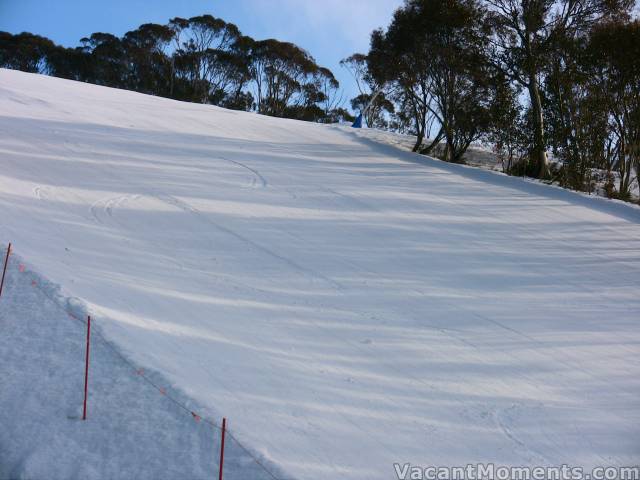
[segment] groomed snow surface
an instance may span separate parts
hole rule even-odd
[[[271,479],[253,460],[254,456],[279,479],[396,479],[393,464],[460,466],[477,462],[504,465],[636,466],[640,461],[640,209],[468,167],[446,164],[383,144],[370,132],[259,116],[14,71],[0,70],[0,247],[14,246],[0,309],[0,479],[203,479],[217,476],[218,431],[204,421],[198,422],[153,388],[120,358],[120,354],[181,402],[216,424],[225,416],[233,434],[248,451],[231,442],[225,479]],[[79,316],[92,314],[94,334],[88,420],[81,422],[85,325],[69,316],[69,308]]]

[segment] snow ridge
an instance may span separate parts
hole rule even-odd
[[[67,425],[58,433],[66,444],[74,444],[83,430],[89,430],[84,448],[76,448],[54,466],[47,461],[49,445],[36,438],[29,438],[29,449],[19,450],[15,444],[16,437],[11,434],[17,423],[9,417],[0,423],[12,426],[0,434],[0,479],[61,479],[73,477],[92,479],[115,478],[211,478],[218,467],[215,448],[219,448],[220,424],[196,412],[200,407],[164,379],[162,375],[136,366],[111,342],[102,334],[100,325],[93,324],[90,378],[89,419],[84,423],[74,408],[80,409],[78,382],[65,375],[62,382],[47,381],[46,374],[33,368],[32,362],[43,361],[43,352],[47,362],[80,373],[82,332],[86,325],[87,309],[81,299],[64,296],[61,288],[34,271],[20,256],[12,252],[9,258],[5,290],[0,300],[0,324],[6,334],[0,343],[0,358],[8,358],[3,364],[4,371],[18,373],[4,382],[0,400],[7,415],[11,412],[11,405],[25,398],[15,394],[24,387],[24,376],[30,377],[28,398],[30,402],[42,401],[36,412],[30,409],[24,413],[39,419],[43,423],[31,426],[40,433],[52,423],[57,423],[55,417],[62,408],[67,412]],[[210,443],[213,449],[202,458],[197,458],[192,451],[189,459],[194,465],[180,465],[173,456],[185,448],[165,442],[163,456],[174,465],[159,467],[141,458],[127,458],[133,454],[116,445],[124,436],[145,440],[147,444],[142,450],[162,448],[156,440],[167,426],[161,419],[169,415],[172,423],[182,422],[185,426],[171,433],[183,433],[181,442],[190,437],[190,444]],[[226,478],[283,480],[284,476],[238,441],[230,430],[226,430]],[[132,434],[129,422],[141,422],[144,415],[147,431],[140,435]],[[123,430],[115,432],[102,428],[116,416]],[[106,372],[110,380],[118,385],[116,397],[112,385],[106,390],[104,379],[97,376]],[[116,458],[99,458],[104,449],[117,449]],[[73,344],[74,356],[63,350],[64,344]],[[151,401],[150,387],[163,401]],[[49,345],[45,352],[40,348],[45,337]],[[16,359],[10,353],[19,349],[22,354]],[[141,388],[138,379],[144,381],[148,389]],[[52,328],[53,322],[61,322],[62,327]],[[72,338],[61,338],[60,329]],[[50,345],[58,339],[63,345]],[[104,397],[108,397],[109,403],[99,401]],[[104,469],[105,459],[111,466]],[[57,395],[59,389],[68,395]],[[211,427],[207,433],[202,424]],[[19,439],[24,441],[24,431]],[[72,398],[74,403],[65,405]],[[127,445],[133,442],[128,438]]]

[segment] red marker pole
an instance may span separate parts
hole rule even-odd
[[[87,328],[86,349],[85,370],[84,393],[83,415],[82,420],[86,420],[87,408],[88,381],[89,362],[90,344],[90,338],[91,318],[89,315],[87,318]]]
[[[220,451],[219,474],[219,480],[223,480],[223,472],[224,452],[225,440],[226,422],[226,418],[223,418],[221,434],[221,447]]]
[[[1,297],[5,276],[9,257],[11,249],[11,243],[9,243],[8,246],[4,263],[3,271],[1,280],[0,281],[0,295]]]

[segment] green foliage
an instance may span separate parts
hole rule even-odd
[[[55,49],[55,45],[50,40],[40,36],[24,32],[16,35],[12,35],[6,32],[0,32],[0,64],[6,68],[16,69],[32,73],[47,73],[48,69],[47,60],[48,55]]]
[[[351,71],[362,93],[351,101],[354,110],[361,110],[368,102],[373,91],[383,88],[381,99],[392,104],[378,111],[379,118],[373,125],[416,135],[414,151],[437,155],[448,161],[462,162],[467,148],[472,141],[480,139],[492,143],[505,172],[547,179],[569,188],[591,192],[598,186],[610,197],[629,198],[634,181],[640,184],[640,23],[629,16],[632,0],[586,0],[578,2],[566,0],[521,1],[505,0],[405,0],[404,5],[395,12],[387,29],[373,30],[368,55],[354,54],[341,63]],[[552,153],[554,161],[549,163],[546,153]]]
[[[496,75],[486,55],[488,44],[488,25],[483,11],[475,0],[407,0],[404,6],[396,11],[386,31],[377,30],[372,33],[370,50],[367,56],[368,75],[379,84],[385,85],[397,105],[396,124],[416,134],[417,140],[414,150],[431,152],[436,144],[422,145],[435,120],[441,128],[435,140],[444,139],[446,145],[440,150],[443,159],[454,162],[462,162],[464,154],[470,143],[481,137],[490,120],[491,106],[496,95]]]
[[[121,37],[99,32],[82,39],[79,48],[67,49],[55,45],[48,39],[27,33],[15,35],[0,31],[0,66],[36,73],[44,73],[65,78],[187,101],[213,104],[239,110],[255,110],[262,114],[323,122],[346,117],[344,110],[340,109],[339,84],[330,70],[317,65],[313,57],[296,45],[273,39],[258,41],[243,35],[235,25],[209,15],[203,15],[186,19],[177,17],[170,20],[166,25],[144,24]]]

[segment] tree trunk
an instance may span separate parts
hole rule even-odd
[[[422,131],[418,131],[415,144],[414,145],[412,149],[412,152],[417,152],[422,144],[424,137],[424,132]]]
[[[414,102],[413,112],[414,114],[414,119],[416,126],[416,130],[417,134],[416,137],[416,141],[413,147],[412,151],[415,152],[419,151],[420,148],[424,139],[426,127],[425,121],[426,117],[426,111],[421,115]]]
[[[432,141],[422,149],[422,153],[425,155],[430,155],[434,148],[439,144],[442,139],[444,135],[444,131],[443,131],[442,127],[441,127],[438,133]]]
[[[452,161],[454,153],[454,147],[449,135],[447,135],[446,139],[444,159],[445,161],[450,162]]]
[[[538,178],[550,178],[550,170],[545,148],[544,135],[544,124],[541,100],[539,89],[535,72],[531,72],[529,76],[529,82],[528,87],[532,109],[534,129],[534,145],[532,159],[535,163],[538,169],[537,174]]]
[[[170,98],[173,98],[174,87],[175,71],[175,55],[172,55],[171,64],[171,69],[170,90]]]

